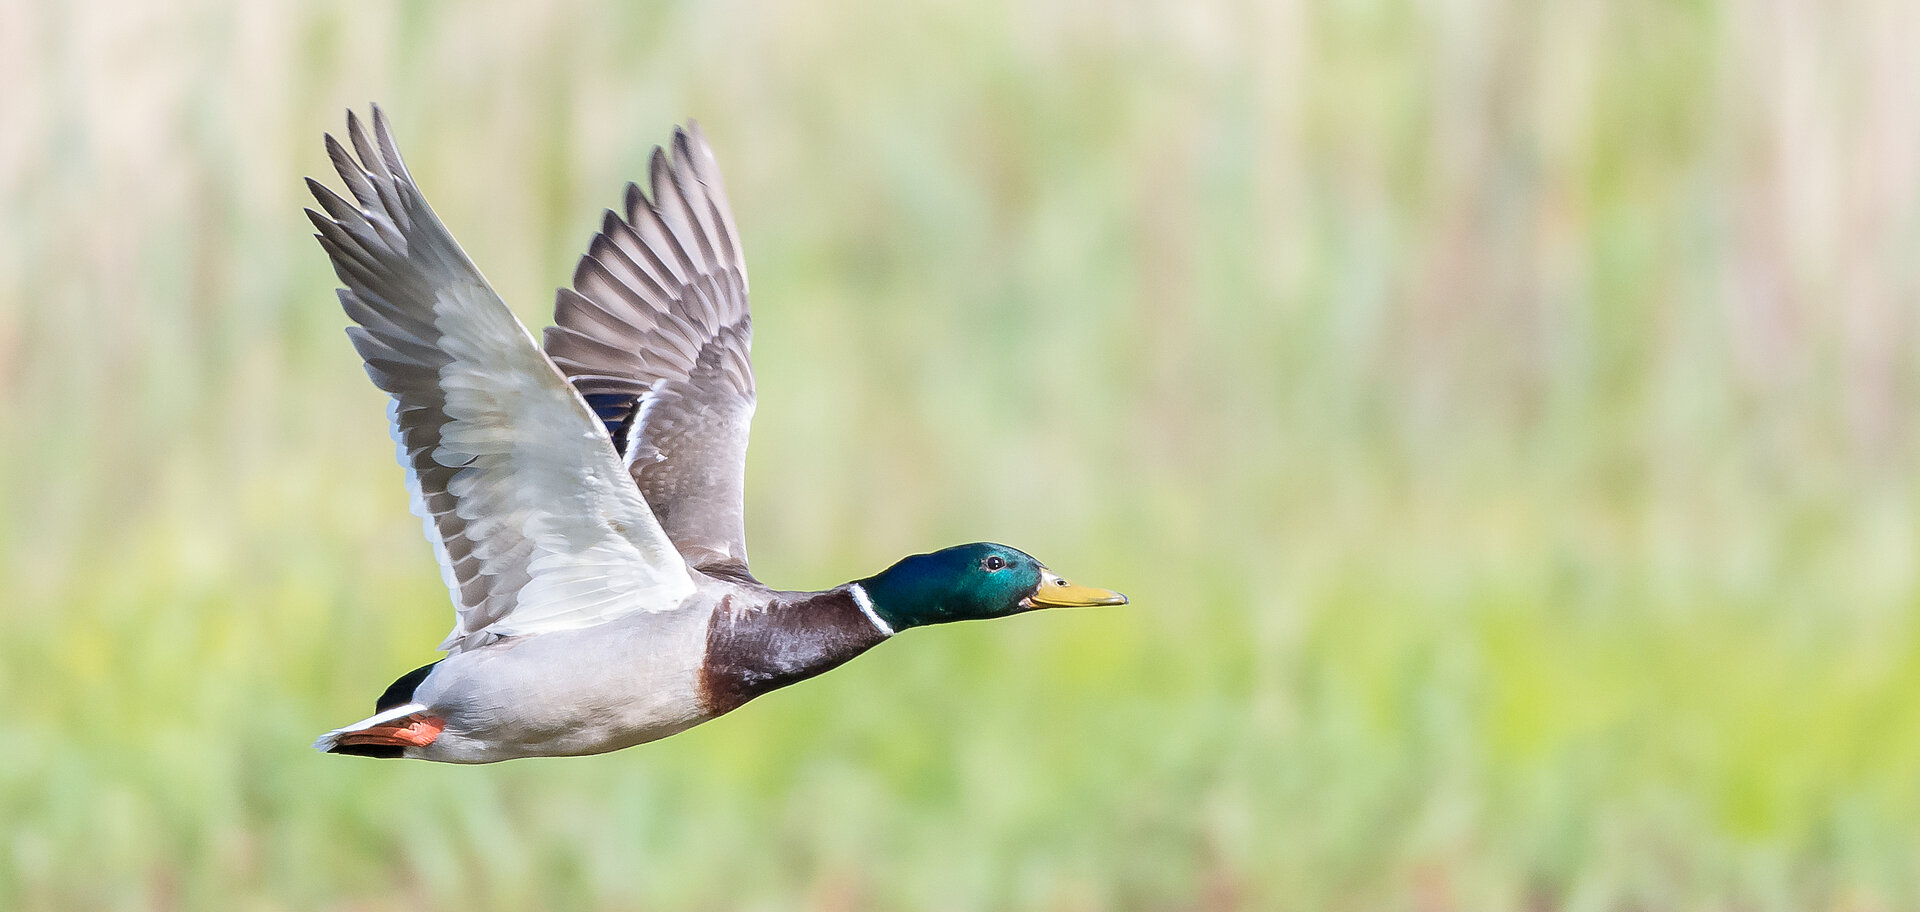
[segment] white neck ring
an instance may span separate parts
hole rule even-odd
[[[895,630],[883,619],[876,612],[873,601],[862,585],[858,582],[849,584],[848,589],[857,606],[883,635],[889,637],[895,634]]]

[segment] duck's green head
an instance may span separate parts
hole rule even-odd
[[[1079,607],[1126,604],[1126,596],[1109,590],[1074,585],[1048,570],[1034,558],[1014,548],[992,543],[974,543],[907,557],[877,575],[857,582],[870,600],[873,611],[896,631],[916,626],[965,620],[995,618],[1046,607]]]

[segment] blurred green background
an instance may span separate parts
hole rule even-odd
[[[1920,421],[1920,62],[1911,0],[1279,0],[1275,2],[575,3],[27,2],[0,3],[0,909],[657,910],[1871,910],[1920,908]],[[928,630],[682,736],[606,757],[465,768],[320,756],[306,746],[319,731],[360,718],[392,677],[430,659],[451,611],[393,463],[381,405],[348,346],[299,178],[327,172],[318,136],[371,99],[384,104],[424,191],[504,296],[537,328],[599,219],[677,120],[700,118],[725,169],[752,268],[761,400],[749,470],[749,538],[759,576],[785,587],[827,587],[917,551],[983,537],[1024,547],[1068,575],[1129,592],[1133,606]]]

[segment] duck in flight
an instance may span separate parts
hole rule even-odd
[[[755,396],[746,268],[717,164],[697,125],[674,131],[671,155],[656,147],[650,160],[650,194],[629,183],[622,213],[609,212],[557,304],[542,347],[513,315],[428,206],[402,161],[385,115],[375,106],[371,132],[349,111],[346,145],[327,135],[324,144],[350,199],[309,178],[321,211],[306,210],[343,286],[337,295],[353,325],[347,331],[374,384],[390,395],[389,420],[415,513],[420,516],[457,612],[443,659],[400,677],[378,699],[374,716],[320,736],[314,747],[332,753],[467,763],[601,753],[663,738],[728,712],[763,693],[828,671],[907,628],[1050,608],[1125,604],[1120,593],[1071,584],[1020,550],[981,542],[908,557],[875,575],[820,592],[773,590],[750,574],[744,542],[743,469]]]

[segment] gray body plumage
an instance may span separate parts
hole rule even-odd
[[[437,664],[415,692],[414,700],[447,726],[430,745],[405,750],[405,756],[456,763],[481,763],[518,757],[584,755],[616,750],[675,734],[712,717],[701,702],[697,684],[710,612],[696,599],[680,610],[632,614],[593,628],[508,639],[454,655]]]
[[[422,681],[412,699],[446,722],[446,729],[426,748],[407,748],[407,756],[448,762],[479,763],[518,757],[582,755],[616,750],[675,734],[716,715],[700,690],[700,674],[714,612],[723,602],[770,601],[772,596],[722,581],[708,579],[679,607],[666,611],[637,611],[595,627],[507,639],[450,656]]]

